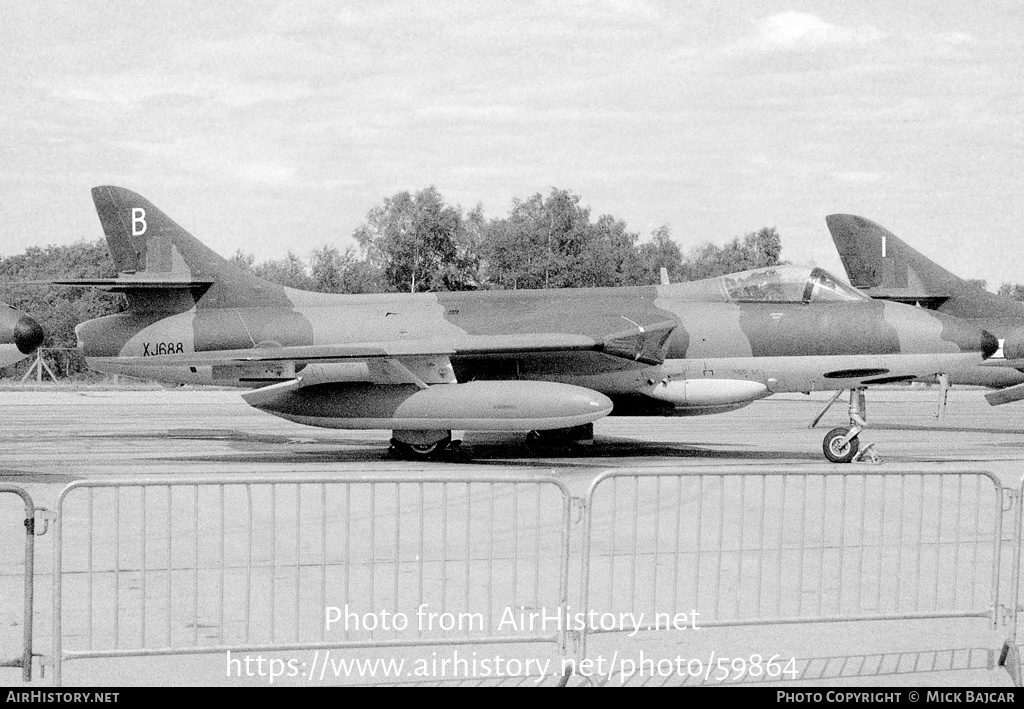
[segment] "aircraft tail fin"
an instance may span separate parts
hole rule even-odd
[[[960,278],[940,266],[908,245],[889,231],[871,220],[848,214],[834,214],[826,217],[826,222],[851,284],[868,292],[872,297],[919,305],[960,317],[972,318],[997,316],[1013,306],[977,285]]]
[[[109,251],[119,272],[118,289],[127,292],[131,302],[134,289],[150,304],[163,283],[167,290],[179,290],[184,286],[192,285],[197,302],[201,296],[205,306],[224,307],[283,304],[288,302],[281,287],[263,280],[243,270],[212,251],[147,200],[130,190],[113,186],[100,186],[92,189],[93,200],[107,241]]]

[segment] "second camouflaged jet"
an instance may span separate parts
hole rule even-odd
[[[875,299],[914,304],[966,320],[993,333],[1000,345],[996,354],[982,365],[947,372],[950,383],[982,386],[999,389],[984,395],[991,405],[998,405],[1024,399],[1024,303],[991,293],[980,286],[960,278],[917,251],[879,224],[865,218],[848,214],[834,214],[826,217],[827,224],[850,281]]]
[[[79,346],[93,369],[170,382],[219,384],[255,388],[242,397],[257,409],[303,424],[350,429],[392,429],[394,450],[407,457],[430,457],[449,445],[453,430],[515,430],[548,433],[579,432],[607,414],[685,416],[731,411],[776,392],[838,390],[913,378],[980,362],[998,346],[992,335],[955,319],[899,304],[874,301],[817,268],[775,267],[690,283],[646,287],[354,295],[312,293],[270,284],[236,267],[212,252],[141,196],[119,187],[97,187],[91,192],[119,277],[115,279],[61,282],[126,293],[128,311],[82,323],[77,329]],[[822,445],[827,457],[844,463],[855,456],[863,421],[863,395],[851,399],[851,427],[831,430]]]

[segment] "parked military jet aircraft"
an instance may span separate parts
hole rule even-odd
[[[35,351],[43,341],[44,335],[42,328],[35,320],[24,313],[0,302],[0,367],[6,367],[19,361]]]
[[[989,402],[996,405],[1024,398],[1024,303],[993,294],[956,276],[915,250],[883,227],[865,218],[846,214],[834,214],[825,218],[850,282],[874,298],[917,305],[970,321],[992,332],[999,339],[1000,349],[983,364],[949,372],[949,382],[1002,389],[985,395]]]
[[[831,460],[848,462],[856,453],[864,420],[862,386],[911,378],[980,362],[997,348],[993,336],[956,319],[899,304],[876,302],[819,269],[789,267],[766,268],[697,282],[649,287],[352,295],[303,292],[265,282],[220,258],[141,196],[120,187],[97,187],[91,192],[119,277],[58,283],[93,286],[127,294],[127,311],[83,323],[76,328],[80,347],[93,369],[171,382],[225,384],[255,389],[242,397],[254,407],[292,421],[317,426],[357,429],[392,428],[394,450],[407,457],[429,457],[450,444],[452,430],[574,431],[608,414],[683,416],[731,411],[776,392],[853,389],[850,428],[836,428],[827,435],[822,448]]]

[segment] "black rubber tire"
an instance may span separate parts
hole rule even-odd
[[[823,439],[823,453],[828,460],[834,463],[848,463],[852,461],[859,449],[859,437],[855,437],[850,440],[846,446],[840,447],[839,441],[847,435],[850,429],[843,427],[838,427],[828,432]]]
[[[435,459],[448,448],[451,443],[450,437],[433,443],[427,444],[412,444],[401,442],[393,438],[390,441],[393,453],[398,457],[405,460],[431,460]]]

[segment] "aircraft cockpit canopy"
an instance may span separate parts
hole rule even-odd
[[[739,302],[805,302],[850,301],[871,299],[866,294],[845,283],[821,268],[786,265],[752,270],[720,277],[728,300]]]

